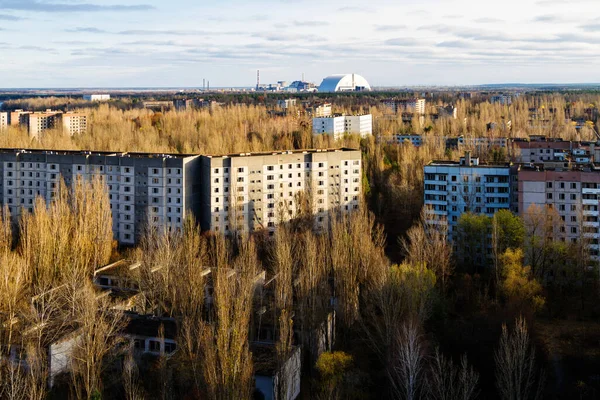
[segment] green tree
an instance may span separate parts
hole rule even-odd
[[[489,236],[491,229],[492,221],[489,216],[468,212],[461,215],[457,225],[455,242],[457,246],[456,259],[467,270],[473,270],[475,271],[488,265],[489,243]]]

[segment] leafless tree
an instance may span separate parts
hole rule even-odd
[[[72,340],[73,350],[70,362],[71,362],[73,390],[78,398],[89,398],[101,392],[102,388],[101,373],[106,368],[110,361],[107,357],[115,351],[122,340],[117,334],[124,328],[125,321],[122,312],[113,308],[109,297],[103,294],[96,294],[90,282],[86,282],[75,298],[75,322],[77,329],[67,339]]]
[[[425,356],[424,349],[422,342],[422,337],[417,323],[410,319],[402,328],[397,337],[397,342],[393,352],[394,361],[393,368],[387,372],[391,375],[390,380],[396,398],[401,398],[407,400],[414,400],[420,398],[422,393],[422,389],[424,374],[424,360]]]
[[[427,383],[427,388],[428,398],[432,400],[470,400],[477,397],[477,386],[479,375],[468,364],[466,355],[461,356],[460,365],[456,365],[451,358],[445,357],[437,347],[433,356]]]
[[[139,381],[138,369],[135,361],[133,356],[133,352],[130,350],[126,355],[125,359],[124,359],[122,376],[123,386],[125,392],[125,396],[126,400],[142,400],[146,397],[143,394],[143,390],[140,386]]]
[[[495,353],[496,375],[496,385],[501,399],[506,400],[518,400],[539,399],[541,395],[541,391],[543,383],[543,374],[539,373],[536,364],[535,355],[535,351],[532,345],[531,345],[526,321],[521,317],[516,319],[514,328],[510,333],[506,325],[503,325],[499,346]]]

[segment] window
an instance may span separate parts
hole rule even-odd
[[[552,199],[552,193],[547,193],[546,197],[548,198],[546,199]]]
[[[165,348],[165,352],[171,354],[169,353],[173,353],[176,349],[176,344],[174,343],[169,342],[165,342],[164,346]]]
[[[245,168],[241,167],[237,169],[237,172],[240,173],[244,173],[244,169]]]
[[[546,188],[552,188],[553,184],[553,182],[547,182],[546,184]]]
[[[149,343],[149,351],[156,352],[160,352],[160,342],[155,340],[150,340]]]

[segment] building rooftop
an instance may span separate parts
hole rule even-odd
[[[339,152],[356,151],[360,151],[359,149],[347,148],[330,148],[326,149],[301,149],[297,150],[277,151],[271,151],[248,153],[237,153],[218,155],[204,155],[209,158],[218,157],[234,157],[257,156],[282,155],[295,154],[305,154],[324,153]]]

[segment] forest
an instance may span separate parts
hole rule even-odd
[[[17,222],[3,209],[0,236],[0,399],[80,398],[171,399],[224,399],[261,398],[254,390],[253,376],[261,361],[253,355],[264,328],[270,332],[275,368],[281,368],[297,346],[302,349],[301,399],[551,399],[598,398],[600,389],[600,322],[600,288],[597,268],[589,268],[583,241],[566,244],[554,239],[560,222],[552,210],[531,208],[521,218],[503,210],[491,217],[466,213],[460,218],[457,242],[449,243],[444,229],[431,229],[423,215],[423,166],[435,159],[458,159],[462,154],[430,140],[420,147],[389,143],[383,138],[400,132],[439,136],[506,136],[515,138],[538,134],[570,140],[594,140],[600,95],[544,93],[521,96],[508,106],[448,95],[430,101],[423,126],[414,118],[407,124],[400,115],[389,115],[376,97],[334,98],[335,112],[370,112],[374,117],[374,137],[362,140],[351,135],[338,142],[312,134],[310,119],[301,113],[272,117],[269,103],[228,104],[210,109],[160,113],[134,107],[107,104],[81,109],[90,115],[88,133],[70,138],[57,131],[32,140],[19,127],[0,134],[0,147],[220,154],[269,150],[342,147],[363,149],[363,208],[349,215],[333,214],[327,232],[316,235],[305,220],[296,220],[279,227],[274,239],[262,234],[221,236],[202,231],[191,217],[181,232],[165,232],[149,226],[137,248],[120,248],[113,242],[109,201],[102,181],[79,181],[71,188],[62,187],[58,198],[48,208],[41,198],[31,214],[24,213]],[[127,277],[136,289],[135,306],[139,313],[174,323],[177,351],[140,363],[123,334],[129,321],[123,298],[99,289],[94,279],[99,268],[122,259],[140,266]],[[47,348],[60,338],[77,333],[67,372],[54,377],[49,369]],[[37,109],[65,106],[63,98],[7,101],[2,107]],[[318,351],[313,333],[334,313],[333,342],[327,351]],[[436,106],[457,106],[458,118],[432,118]],[[470,257],[489,242],[493,255],[482,264]],[[513,121],[510,131],[489,131],[488,122]],[[571,121],[580,119],[591,123],[577,131]],[[288,390],[282,382],[275,389],[281,399]],[[264,326],[257,330],[257,315],[264,315]],[[257,295],[257,276],[265,282]],[[55,379],[51,390],[46,383]]]

